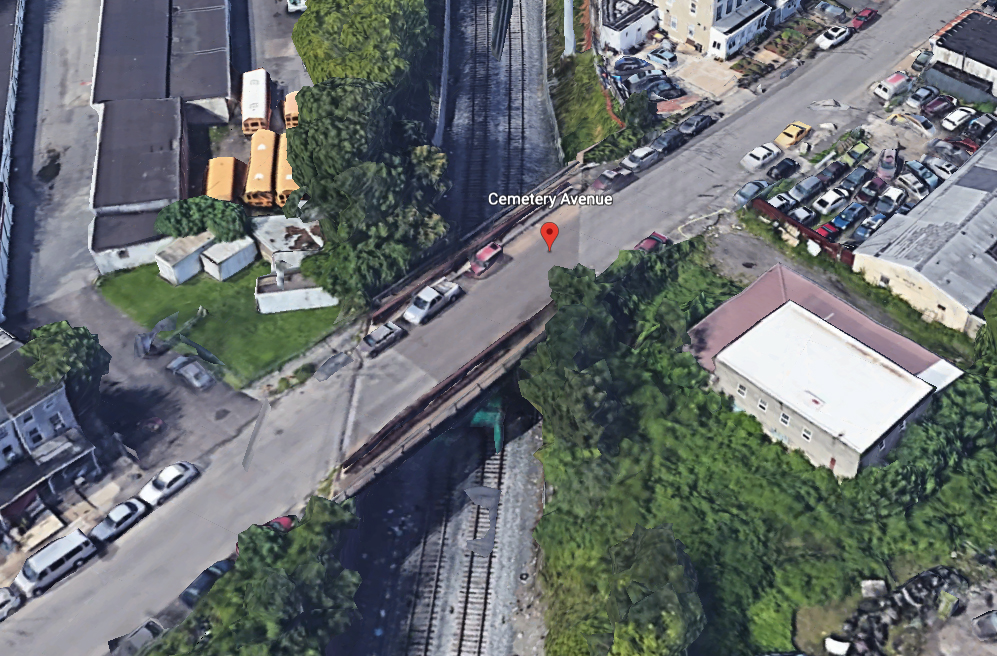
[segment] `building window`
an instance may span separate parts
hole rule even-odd
[[[122,249],[117,251],[117,257],[122,259],[127,258],[129,254],[127,249]]]
[[[890,278],[884,275],[881,275],[880,278],[879,282],[880,286],[886,287],[889,286],[890,280]]]
[[[812,436],[812,432],[809,428],[804,428],[802,431],[801,435],[804,440],[809,442],[811,440]]]
[[[767,402],[763,399],[759,399],[758,404],[758,408],[764,412],[767,410]]]
[[[690,6],[689,8],[690,14],[691,14],[695,15],[697,11],[697,6],[696,2],[692,1],[694,2],[690,2]]]
[[[729,15],[733,10],[733,6],[734,0],[727,0],[726,9],[726,11]]]
[[[940,311],[944,312],[946,311],[946,307],[940,304],[937,305],[937,306]]]
[[[722,6],[718,6],[716,12],[715,21],[720,21],[721,17],[722,19],[722,14],[723,10]]]
[[[836,463],[836,459],[835,458],[831,458],[829,463],[829,467],[833,472]]]
[[[3,458],[6,463],[10,463],[14,460],[15,456],[13,447],[8,445],[3,448],[2,453]]]
[[[736,7],[739,8],[741,7],[743,0],[737,0]]]
[[[781,424],[785,426],[789,426],[790,424],[790,416],[787,414],[783,412],[780,416],[779,420]]]
[[[694,38],[695,36],[695,28],[693,25],[689,25],[688,28],[688,34],[689,38]]]
[[[52,399],[47,400],[44,405],[44,409],[51,410],[55,405],[56,401],[53,397]]]
[[[720,50],[722,46],[721,42],[715,41],[714,41],[712,45],[712,48],[716,50]]]
[[[32,427],[29,432],[28,437],[32,445],[36,445],[40,443],[43,439],[39,429],[36,427]]]
[[[737,387],[737,394],[742,397],[746,397],[746,388],[743,384],[739,384]]]
[[[678,22],[676,17],[672,15],[671,19],[670,24],[671,29],[677,30],[678,26]]]
[[[67,428],[60,413],[56,413],[48,418],[53,428],[57,433]]]

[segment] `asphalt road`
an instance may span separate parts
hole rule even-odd
[[[858,106],[868,97],[867,86],[889,73],[892,66],[965,5],[957,0],[901,0],[866,34],[858,35],[843,49],[809,61],[802,70],[721,123],[670,160],[644,174],[641,180],[617,195],[610,210],[562,208],[549,218],[559,224],[560,233],[550,254],[534,231],[506,248],[511,259],[485,280],[464,284],[469,293],[426,326],[416,328],[409,337],[381,357],[323,383],[313,380],[277,403],[261,435],[249,473],[240,468],[248,431],[212,453],[202,478],[127,534],[109,555],[27,606],[0,626],[0,652],[44,656],[89,656],[104,653],[107,639],[124,634],[169,603],[206,565],[232,552],[237,532],[287,511],[305,498],[343,453],[350,452],[400,410],[517,323],[529,317],[550,300],[546,273],[551,266],[574,267],[578,262],[601,271],[613,261],[618,250],[628,248],[655,229],[671,234],[692,215],[723,203],[748,176],[736,168],[739,158],[754,146],[772,139],[786,124],[795,119],[844,122],[844,116],[817,119],[807,107],[811,101],[833,98]],[[349,393],[355,379],[356,395]]]

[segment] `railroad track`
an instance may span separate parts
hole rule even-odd
[[[489,181],[489,141],[491,110],[491,88],[495,81],[491,77],[497,72],[490,51],[490,25],[495,2],[491,0],[473,0],[474,23],[473,28],[473,43],[474,51],[471,56],[470,85],[470,118],[467,148],[468,157],[464,173],[462,213],[465,217],[485,218],[479,215],[484,207],[484,199],[490,190],[486,188]],[[478,225],[476,219],[470,225]]]
[[[505,164],[502,171],[502,188],[509,193],[520,194],[526,187],[526,106],[525,65],[526,45],[524,39],[524,20],[522,0],[508,0],[513,3],[504,52],[509,74],[506,122]]]

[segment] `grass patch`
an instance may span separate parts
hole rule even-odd
[[[596,69],[596,54],[594,49],[587,52],[579,52],[584,45],[584,27],[580,20],[581,2],[575,4],[574,26],[577,54],[570,57],[561,58],[564,48],[563,15],[563,3],[559,0],[547,0],[546,9],[547,51],[550,73],[557,82],[551,93],[555,116],[561,140],[561,146],[566,160],[574,159],[578,152],[586,149],[618,131],[620,127],[607,110],[606,97]],[[611,97],[614,112],[619,112],[618,103]]]
[[[106,299],[144,327],[151,328],[158,320],[179,311],[179,324],[196,314],[198,306],[203,306],[209,315],[200,320],[189,333],[189,338],[205,347],[222,361],[240,387],[274,370],[332,332],[339,311],[337,307],[264,315],[257,312],[254,297],[255,279],[271,271],[267,262],[259,262],[224,282],[219,282],[202,273],[179,287],[174,287],[158,276],[158,269],[154,264],[101,277],[99,289]]]
[[[791,28],[804,36],[808,38],[813,35],[823,31],[825,28],[815,21],[805,18],[798,18],[787,23],[787,27]]]
[[[807,43],[808,37],[800,32],[793,29],[785,29],[765,46],[765,50],[771,51],[782,57],[786,58],[790,57],[800,51]]]
[[[994,113],[997,108],[997,104],[993,103],[973,103],[968,105],[977,110],[980,114]]]
[[[840,632],[843,624],[855,610],[862,594],[856,594],[822,606],[803,607],[797,610],[794,620],[794,635],[793,642],[797,648],[809,654],[824,654],[824,639],[831,634]]]
[[[896,323],[896,331],[936,354],[943,357],[964,368],[973,362],[975,357],[974,343],[965,333],[951,329],[937,322],[927,323],[921,319],[921,313],[888,289],[869,284],[861,275],[852,271],[850,267],[823,254],[816,257],[809,255],[803,240],[795,248],[783,241],[772,226],[764,223],[753,212],[742,213],[740,221],[747,231],[766,240],[782,252],[814,269],[821,269],[835,275],[849,290],[882,308]]]

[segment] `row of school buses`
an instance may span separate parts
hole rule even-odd
[[[209,161],[205,177],[205,195],[220,200],[235,202],[241,201],[249,206],[267,208],[275,203],[283,208],[289,196],[299,186],[292,180],[292,171],[287,159],[287,134],[277,134],[270,130],[270,77],[264,68],[244,73],[242,99],[242,127],[244,135],[251,136],[251,150],[249,166],[234,157],[213,158]],[[286,97],[283,103],[285,130],[299,125],[296,91]]]

